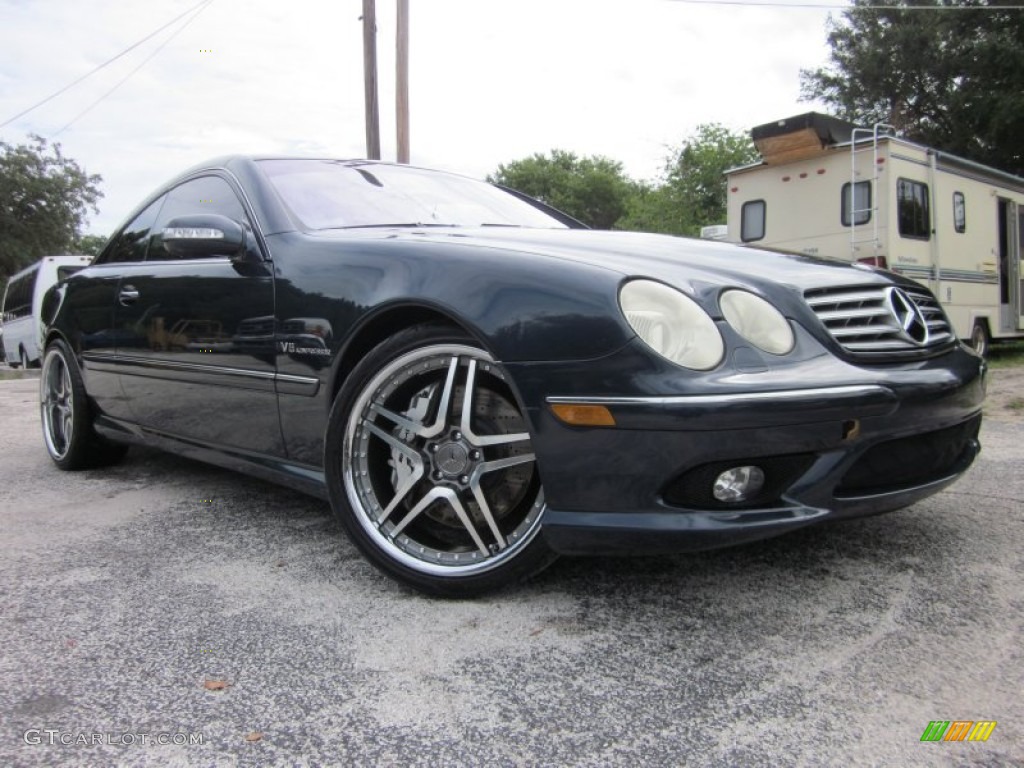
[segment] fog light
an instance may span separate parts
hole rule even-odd
[[[729,469],[719,474],[714,483],[713,494],[718,501],[727,502],[741,502],[746,500],[757,493],[763,488],[765,479],[764,472],[757,466],[742,466]]]

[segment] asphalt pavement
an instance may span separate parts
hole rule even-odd
[[[955,487],[906,511],[799,531],[771,541],[700,555],[636,559],[564,559],[530,583],[485,599],[457,602],[425,598],[384,578],[350,546],[324,503],[260,481],[157,452],[133,449],[123,464],[109,470],[62,474],[48,460],[39,434],[36,380],[0,381],[0,766],[883,766],[951,765],[1024,766],[1024,419],[988,420],[983,428],[983,454]],[[921,742],[924,730],[933,721],[997,721],[987,742]]]

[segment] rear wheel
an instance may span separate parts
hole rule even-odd
[[[110,442],[95,433],[92,424],[92,416],[81,375],[71,349],[62,341],[58,340],[51,343],[44,356],[40,381],[41,412],[44,442],[52,460],[63,470],[74,470],[114,463],[122,458],[127,450],[127,446]]]
[[[990,338],[986,322],[980,320],[975,322],[972,331],[970,342],[971,347],[982,357],[986,357],[989,350],[990,342]]]
[[[466,334],[440,326],[420,326],[395,335],[370,352],[349,376],[332,409],[326,443],[326,471],[332,504],[350,537],[373,563],[390,575],[422,591],[447,596],[472,596],[527,577],[546,567],[555,557],[538,533],[546,505],[524,412],[499,365]]]

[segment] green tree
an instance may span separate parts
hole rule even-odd
[[[724,223],[727,209],[725,170],[755,161],[759,156],[747,133],[731,131],[719,123],[700,124],[694,133],[666,158],[662,179],[657,184],[637,186],[630,202],[628,213],[619,223],[620,228],[694,236],[699,234],[701,226]]]
[[[106,236],[89,235],[85,235],[76,240],[71,249],[74,253],[79,254],[94,256],[98,255],[105,245],[108,239]]]
[[[45,255],[71,250],[79,236],[89,210],[97,212],[96,203],[102,196],[98,186],[102,180],[99,175],[89,175],[74,161],[62,155],[59,143],[49,144],[41,137],[32,135],[30,144],[13,145],[0,141],[0,277],[5,277]]]
[[[537,154],[499,166],[495,173],[487,177],[488,181],[517,190],[565,212],[592,227],[599,229],[611,229],[626,211],[628,200],[632,192],[632,184],[623,171],[621,163],[602,156],[579,157],[573,152],[555,149],[547,155]]]
[[[830,18],[827,40],[831,50],[828,66],[801,72],[802,97],[826,102],[840,117],[868,126],[878,122],[890,124],[908,138],[1024,176],[1024,25],[1024,12],[1001,5],[1019,5],[1005,0],[966,0],[956,3],[957,10],[907,10],[911,6],[951,6],[941,0],[888,1],[885,8],[878,8],[878,0],[854,0],[854,5],[838,19]]]

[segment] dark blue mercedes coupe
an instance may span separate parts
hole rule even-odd
[[[531,576],[561,554],[681,552],[738,544],[821,522],[890,511],[918,502],[958,479],[977,455],[986,364],[957,340],[942,309],[926,287],[888,272],[828,260],[667,236],[590,230],[537,200],[462,176],[381,162],[232,156],[197,166],[152,194],[128,218],[92,264],[51,289],[44,304],[45,350],[41,382],[41,414],[46,449],[61,470],[93,467],[119,460],[130,443],[151,445],[249,473],[328,499],[346,532],[369,560],[392,576],[426,593],[471,596]]]

